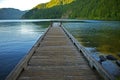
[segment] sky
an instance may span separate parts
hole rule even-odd
[[[24,11],[22,10],[27,10],[31,9],[37,5],[41,3],[49,2],[51,0],[0,0],[0,8],[14,8]]]

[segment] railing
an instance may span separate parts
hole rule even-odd
[[[101,65],[102,64],[100,64],[94,59],[89,55],[91,53],[87,50],[81,45],[80,44],[66,29],[61,25],[60,25],[62,29],[63,29],[66,34],[71,40],[80,52],[82,52],[85,57],[89,63],[92,69],[94,67],[105,80],[115,80],[114,76],[109,74]],[[16,80],[21,72],[26,69],[28,63],[30,59],[35,52],[35,50],[40,44],[40,43],[43,39],[46,34],[49,30],[52,25],[52,23],[50,27],[49,25],[49,27],[46,31],[38,40],[35,44],[31,49],[29,53],[26,55],[25,56],[16,66],[12,71],[7,77],[6,80]]]
[[[5,80],[16,80],[19,75],[22,71],[26,69],[28,62],[32,56],[35,52],[35,50],[40,44],[40,43],[43,39],[46,34],[49,30],[51,26],[49,26],[49,27],[46,31],[38,40],[28,53],[29,54],[26,54],[24,58],[20,61],[12,71],[6,78]]]
[[[115,77],[107,72],[101,65],[99,62],[98,62],[93,58],[92,57],[91,55],[90,57],[90,52],[87,50],[81,45],[80,44],[67,30],[62,26],[61,26],[64,31],[66,34],[71,40],[76,47],[77,47],[78,51],[81,51],[79,52],[83,53],[84,56],[87,60],[88,61],[91,68],[95,68],[102,77],[106,80],[115,80]]]

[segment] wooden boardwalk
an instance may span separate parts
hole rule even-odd
[[[44,36],[42,40],[39,40],[41,41],[37,43],[37,47],[33,50],[35,50],[34,52],[27,63],[26,67],[18,74],[15,80],[101,80],[98,78],[100,78],[89,66],[86,60],[82,54],[83,53],[80,53],[68,37],[63,30],[57,23],[54,23],[52,27],[50,27],[48,31]],[[8,80],[14,80],[14,78],[12,78],[16,76],[13,76],[7,79]]]
[[[83,56],[80,52],[79,53],[74,45],[66,35],[62,29],[62,28],[57,25],[58,24],[53,24],[53,28],[52,26],[47,33],[44,38],[40,43],[39,47],[36,50],[36,51],[31,58],[27,65],[26,70],[23,71],[18,78],[18,80],[99,80],[98,74],[97,76],[90,68],[85,60]]]

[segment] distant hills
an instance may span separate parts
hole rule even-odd
[[[66,7],[64,6],[71,3],[75,0],[51,0],[50,2],[46,3],[40,4],[36,6],[32,9],[28,11],[24,16],[23,14],[23,18],[34,19],[38,19],[45,18],[49,19],[54,18],[52,19],[57,18],[61,18],[62,15],[64,11],[63,10],[65,9],[62,9]]]
[[[120,20],[120,0],[51,0],[50,2],[42,4],[40,4],[35,7],[23,15],[22,18],[32,19],[49,18],[62,18],[83,19],[89,19],[106,20]]]
[[[21,11],[17,9],[9,8],[1,8],[0,11],[0,19],[20,19],[23,15],[23,13],[24,15],[26,11]]]

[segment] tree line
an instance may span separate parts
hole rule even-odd
[[[49,18],[53,19],[58,18],[62,18],[79,19],[90,19],[107,20],[120,20],[120,0],[70,0],[72,1],[68,0],[50,0],[52,1],[45,4],[42,4],[38,5],[31,10],[26,13],[22,18],[33,19],[40,19],[44,18],[49,19]],[[54,2],[57,1],[56,3]]]

